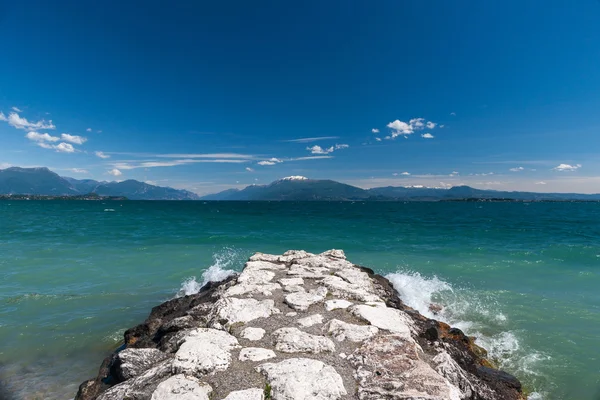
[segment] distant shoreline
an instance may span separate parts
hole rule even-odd
[[[83,201],[122,201],[129,200],[125,197],[121,196],[100,196],[95,194],[81,195],[75,195],[71,196],[65,195],[37,195],[9,194],[11,195],[0,194],[0,200],[5,200],[26,201],[33,200],[37,201],[58,200]]]

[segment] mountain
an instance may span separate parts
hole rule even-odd
[[[269,201],[302,201],[363,200],[370,197],[369,193],[363,189],[330,180],[314,180],[301,177],[289,177],[274,182],[268,185],[252,185],[241,190],[231,189],[215,194],[202,197],[201,200],[241,200],[252,201],[256,200]]]
[[[229,189],[222,192],[201,197],[202,200],[232,201],[344,201],[355,200],[378,201],[448,201],[471,200],[546,201],[567,201],[571,200],[586,201],[600,201],[600,194],[551,193],[513,192],[476,189],[468,186],[458,186],[447,189],[443,188],[411,187],[380,187],[367,190],[330,180],[315,180],[302,177],[289,177],[274,182],[268,185],[252,185],[242,189]]]
[[[26,168],[12,167],[0,171],[0,194],[60,195],[83,195],[92,193],[102,196],[122,196],[132,200],[198,200],[199,198],[196,194],[189,191],[157,186],[133,180],[128,180],[120,182],[100,182],[89,179],[79,180],[67,177],[62,177],[46,168]]]

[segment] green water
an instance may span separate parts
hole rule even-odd
[[[600,399],[600,203],[242,203],[162,202],[18,202],[0,201],[0,381],[14,399],[71,399],[81,381],[95,375],[103,357],[118,345],[124,330],[145,319],[151,307],[182,292],[194,290],[204,279],[229,269],[240,270],[245,260],[255,251],[278,253],[294,248],[318,253],[331,248],[344,249],[350,260],[389,275],[406,302],[425,313],[432,300],[446,306],[442,318],[476,336],[503,368],[518,376],[536,399],[557,400]]]

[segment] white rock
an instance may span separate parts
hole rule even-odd
[[[279,280],[279,283],[284,286],[300,286],[304,285],[304,280],[301,278],[283,278]]]
[[[128,348],[119,352],[116,356],[118,360],[117,374],[120,380],[128,380],[137,377],[160,362],[169,357],[169,355],[157,349],[145,348],[140,349],[134,348]]]
[[[346,256],[343,250],[332,249],[319,254],[322,256],[337,258],[346,260]]]
[[[280,256],[278,255],[273,255],[258,252],[251,256],[249,260],[252,262],[257,261],[271,262],[272,263],[278,262],[278,260]]]
[[[340,358],[345,359],[347,358],[347,355],[344,353],[340,353],[339,356]]]
[[[259,361],[266,360],[271,358],[275,358],[276,356],[275,352],[269,349],[249,347],[250,348],[244,348],[240,351],[239,358],[240,361]]]
[[[289,312],[285,314],[288,317],[293,317],[298,315],[298,313],[296,312]]]
[[[307,252],[303,250],[290,250],[288,251],[287,251],[281,256],[278,259],[279,262],[284,262],[286,263],[291,262],[295,260],[313,256],[315,255]]]
[[[231,351],[240,347],[236,338],[228,333],[220,330],[205,328],[197,328],[184,338],[176,354],[173,363],[173,372],[178,373],[204,375],[227,369],[231,361]]]
[[[305,288],[303,286],[295,285],[292,285],[288,286],[284,286],[283,289],[284,292],[292,293],[295,292],[306,292]]]
[[[282,400],[336,400],[341,398],[347,394],[341,376],[336,372],[334,368],[320,361],[316,360],[301,358],[294,358],[275,363],[268,363],[260,365],[257,370],[265,374],[272,388],[272,395],[273,399]]]
[[[318,279],[323,278],[332,272],[328,269],[320,266],[309,266],[297,264],[293,264],[287,272],[288,275],[308,279]]]
[[[281,289],[281,286],[277,283],[272,283],[271,281],[276,274],[270,270],[250,268],[246,267],[238,278],[236,284],[228,288],[222,296],[239,296],[249,294],[262,294],[266,296],[271,296],[273,291]]]
[[[311,291],[307,293],[303,292],[298,292],[289,294],[285,296],[285,303],[295,310],[300,311],[306,311],[310,305],[317,303],[324,300],[327,293],[327,289],[323,287],[320,287],[315,290],[311,290]]]
[[[125,398],[150,398],[156,387],[156,383],[168,377],[172,374],[172,360],[168,359],[158,364],[154,367],[146,371],[142,374],[132,379],[123,382],[112,387],[98,396],[97,400],[122,400]]]
[[[294,264],[305,267],[315,269],[323,269],[327,270],[332,269],[336,270],[350,268],[354,268],[352,263],[349,262],[344,259],[337,258],[321,255],[312,256],[300,259],[294,261]]]
[[[266,332],[263,328],[257,328],[249,327],[244,329],[241,333],[241,337],[248,340],[253,341],[257,341],[262,339]]]
[[[377,327],[369,325],[357,325],[348,323],[335,319],[333,319],[326,324],[323,329],[338,341],[348,340],[354,342],[361,342],[377,334],[380,331]]]
[[[325,301],[325,308],[327,311],[331,311],[337,309],[345,309],[351,306],[353,303],[346,300],[340,299],[336,299],[332,300],[329,300]]]
[[[344,298],[357,300],[365,302],[370,301],[382,302],[381,298],[375,294],[374,286],[370,280],[363,284],[358,284],[349,282],[338,276],[329,275],[324,277],[321,281],[322,284],[326,286],[333,295]]]
[[[227,328],[236,323],[241,322],[245,323],[260,318],[266,318],[270,316],[281,312],[274,304],[274,300],[268,299],[260,301],[252,298],[244,299],[230,297],[219,299],[215,304],[209,316],[209,325],[218,328]]]
[[[228,396],[223,399],[224,400],[265,400],[264,393],[264,389],[254,388],[250,388],[252,389],[248,389],[231,392]]]
[[[300,326],[305,327],[309,327],[317,324],[321,324],[323,321],[323,316],[320,314],[315,314],[304,318],[298,319],[297,322]]]
[[[403,312],[396,309],[386,307],[362,305],[356,305],[350,308],[350,312],[356,316],[367,321],[372,325],[385,330],[401,335],[406,338],[412,340],[411,336],[412,320]]]
[[[331,352],[335,351],[335,345],[330,339],[323,336],[309,334],[293,327],[279,328],[272,334],[276,341],[275,349],[282,352],[289,353],[312,353]]]
[[[158,386],[152,395],[151,400],[210,400],[209,394],[212,392],[212,388],[208,384],[200,382],[197,378],[181,374],[173,376],[159,384]]]

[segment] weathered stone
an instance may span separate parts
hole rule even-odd
[[[260,361],[275,358],[276,356],[275,352],[269,349],[249,347],[250,348],[244,348],[240,351],[239,358],[240,361]]]
[[[303,286],[297,285],[288,285],[290,286],[285,286],[283,287],[283,291],[288,293],[301,292],[306,292],[306,290]]]
[[[227,369],[231,361],[231,351],[240,347],[236,338],[228,333],[223,331],[207,328],[198,328],[185,337],[176,354],[173,363],[173,371],[176,373],[182,373],[196,375],[200,376]]]
[[[266,375],[272,389],[272,398],[275,400],[336,400],[347,394],[341,377],[334,368],[317,360],[302,358],[294,358],[275,363],[269,363],[261,365],[256,369]]]
[[[348,340],[354,342],[361,342],[372,337],[380,331],[377,327],[369,325],[359,325],[351,324],[335,319],[333,319],[326,324],[323,329],[338,341]]]
[[[196,378],[179,374],[181,375],[176,375],[160,383],[152,395],[151,400],[210,400],[209,396],[213,389],[206,383],[202,383]]]
[[[309,334],[292,327],[291,327],[277,329],[272,335],[276,341],[275,350],[287,353],[312,353],[331,352],[335,351],[335,345],[331,340],[323,336]]]
[[[241,334],[241,338],[247,339],[251,341],[257,341],[262,339],[265,333],[266,333],[264,329],[260,328],[258,328],[248,327],[243,330]]]
[[[240,275],[237,280],[237,284],[229,288],[224,292],[223,296],[238,296],[250,294],[262,294],[266,296],[271,296],[273,291],[281,289],[281,286],[277,283],[273,283],[270,281],[274,278],[275,273],[269,270],[254,268],[246,268]]]
[[[325,308],[327,311],[331,311],[337,309],[345,309],[354,304],[346,300],[340,299],[332,299],[334,300],[329,300],[325,301]]]
[[[339,276],[329,275],[322,278],[321,283],[335,296],[343,298],[361,301],[365,302],[370,301],[382,301],[374,292],[374,289],[371,283],[365,286],[349,282]]]
[[[284,286],[300,286],[304,285],[304,280],[301,278],[283,278],[279,280],[279,283]]]
[[[169,355],[157,349],[141,349],[131,348],[129,349],[125,349],[118,353],[112,367],[111,372],[116,379],[120,382],[137,377],[147,370],[169,357]]]
[[[364,305],[356,305],[349,309],[354,315],[367,321],[372,325],[391,332],[399,334],[408,339],[411,339],[411,319],[400,310],[384,307]]]
[[[248,389],[231,392],[228,396],[222,400],[265,400],[264,389],[254,388],[250,388],[252,389]]]
[[[298,292],[289,294],[285,296],[285,303],[295,310],[300,311],[305,311],[313,304],[315,304],[324,300],[328,290],[323,287],[320,287],[315,290],[311,290],[311,291],[307,293],[303,292]]]
[[[218,328],[227,327],[239,322],[249,322],[259,318],[266,318],[270,316],[282,312],[274,306],[274,301],[270,299],[260,301],[252,298],[245,299],[231,298],[221,298],[215,304],[209,318],[209,325]]]
[[[336,249],[332,249],[319,254],[322,256],[337,258],[341,259],[346,260],[346,256],[343,250]]]
[[[172,367],[172,360],[168,359],[141,374],[135,378],[123,382],[109,389],[100,395],[96,400],[122,400],[128,398],[139,399],[150,399],[152,394],[160,382],[171,375]]]
[[[315,314],[304,318],[298,319],[297,322],[300,326],[305,327],[310,327],[317,324],[321,324],[323,321],[323,316],[320,314]]]

